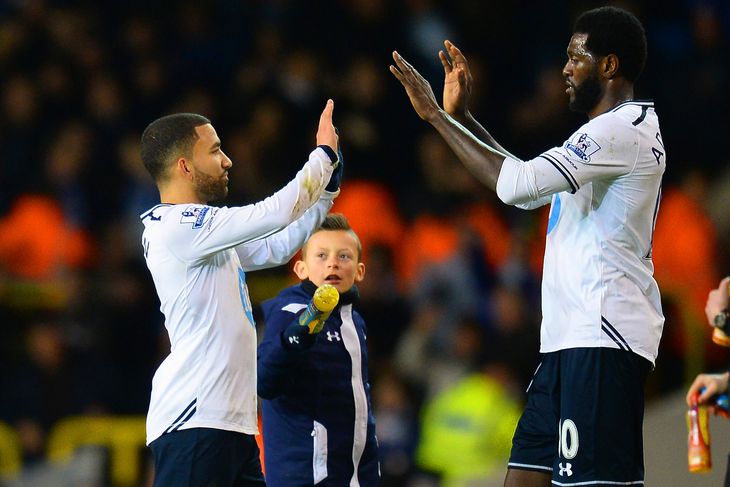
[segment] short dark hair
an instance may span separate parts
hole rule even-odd
[[[194,145],[198,138],[195,128],[199,126],[211,123],[206,117],[192,113],[176,113],[159,118],[148,125],[142,134],[140,151],[143,164],[155,181],[163,180],[171,158],[180,155],[190,156]]]
[[[579,16],[574,25],[573,33],[588,33],[586,48],[591,52],[599,56],[614,54],[619,58],[619,70],[623,77],[632,82],[636,80],[643,70],[647,56],[647,44],[645,32],[641,23],[631,12],[615,7],[605,6],[584,12]]]
[[[343,214],[339,213],[329,213],[325,218],[317,230],[332,230],[330,231],[338,230],[353,231],[347,219]]]
[[[362,254],[362,247],[360,239],[350,225],[346,217],[340,213],[329,213],[325,218],[319,227],[312,234],[322,231],[345,231],[351,234],[354,238],[357,244],[357,252],[358,262]],[[305,255],[307,244],[306,242],[302,248],[302,255]]]

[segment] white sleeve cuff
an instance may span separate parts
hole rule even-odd
[[[507,204],[516,205],[527,203],[538,199],[539,194],[535,178],[535,174],[533,166],[522,161],[507,157],[503,163],[497,180],[496,189],[497,194],[500,200]]]

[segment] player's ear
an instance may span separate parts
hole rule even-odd
[[[612,79],[618,74],[620,62],[618,57],[614,54],[609,54],[604,57],[601,64],[602,72],[603,76],[607,79]]]
[[[308,278],[308,272],[307,267],[305,261],[299,260],[295,262],[293,269],[295,273],[300,280],[304,280]]]
[[[361,262],[357,264],[357,265],[355,273],[355,282],[359,282],[363,280],[365,275],[365,271],[366,271],[364,263]]]
[[[182,175],[187,178],[192,178],[192,172],[189,165],[188,161],[183,157],[181,157],[176,160],[175,166],[178,172]]]

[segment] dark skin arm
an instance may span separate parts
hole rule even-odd
[[[499,144],[491,135],[471,114],[469,108],[469,100],[473,87],[473,78],[466,58],[458,48],[449,40],[444,40],[445,51],[439,51],[439,58],[444,68],[444,76],[443,107],[446,112],[475,135],[481,141],[505,155],[518,159]]]
[[[439,107],[430,84],[404,59],[394,50],[393,57],[395,64],[389,67],[391,72],[402,84],[416,112],[420,118],[428,122],[436,129],[452,150],[470,172],[492,190],[496,190],[496,184],[505,156],[479,139],[463,125]]]

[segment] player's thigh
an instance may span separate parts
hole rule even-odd
[[[509,468],[506,475],[503,487],[550,487],[552,476],[550,472],[540,472]]]
[[[553,466],[553,478],[569,485],[576,482],[607,482],[636,482],[644,479],[642,429],[644,406],[644,386],[651,364],[645,359],[631,352],[605,348],[579,348],[561,351],[560,416],[558,426],[558,455]]]
[[[193,428],[163,435],[150,445],[155,458],[155,487],[196,487],[212,485],[223,487],[254,487],[265,486],[259,458],[259,451],[253,436],[234,432],[203,428]]]
[[[542,360],[532,379],[527,391],[527,401],[513,436],[512,448],[508,465],[509,469],[551,474],[553,468],[558,442],[558,426],[560,399],[559,393],[560,379],[560,361],[558,352],[543,354]],[[517,473],[511,473],[512,478],[520,475]]]

